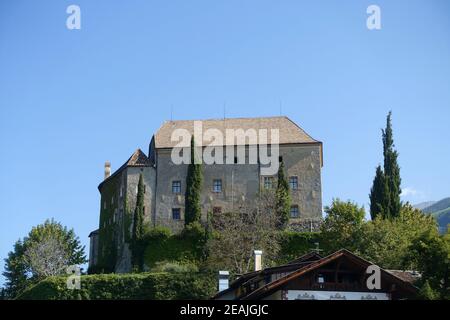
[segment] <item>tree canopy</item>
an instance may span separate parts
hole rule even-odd
[[[68,229],[52,219],[34,227],[23,240],[18,240],[14,245],[13,249],[5,260],[5,270],[3,274],[6,279],[6,293],[8,297],[12,298],[31,285],[50,275],[63,274],[66,266],[82,264],[87,261],[84,251],[85,247],[80,244],[79,238],[75,234],[73,229]]]

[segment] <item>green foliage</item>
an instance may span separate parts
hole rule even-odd
[[[31,300],[77,300],[81,299],[85,300],[108,299],[149,299],[160,300],[183,299],[206,299],[212,296],[216,291],[216,275],[211,273],[159,273],[117,274],[87,275],[81,277],[81,290],[73,290],[67,289],[66,283],[67,277],[50,277],[27,290],[18,299]]]
[[[435,298],[446,299],[450,299],[450,236],[448,233],[444,236],[438,236],[434,230],[427,231],[420,236],[414,239],[409,247],[405,259],[407,262],[412,263],[417,266],[418,270],[422,273],[422,280],[424,283],[422,287],[424,294],[427,294],[430,299]]]
[[[198,265],[203,260],[205,253],[205,247],[204,243],[205,239],[205,230],[197,225],[193,224],[185,227],[185,230],[180,234],[172,234],[169,229],[162,227],[157,227],[153,228],[146,234],[145,239],[146,248],[144,254],[144,261],[146,266],[151,269],[161,262],[176,262],[182,264],[194,264]]]
[[[17,294],[23,291],[30,283],[27,274],[27,266],[24,259],[25,247],[23,242],[20,240],[14,244],[14,250],[8,253],[8,258],[5,259],[5,270],[2,275],[6,278],[6,285],[5,292],[6,296],[10,298],[14,298]]]
[[[383,144],[384,166],[384,171],[389,192],[389,207],[386,211],[388,217],[394,217],[399,216],[401,207],[400,195],[401,191],[400,184],[401,186],[400,168],[397,160],[398,156],[398,152],[394,150],[394,146],[392,129],[391,118],[392,114],[390,111],[387,117],[386,129],[383,132]]]
[[[132,265],[134,270],[142,271],[144,263],[143,256],[145,248],[144,237],[145,233],[144,216],[144,188],[143,177],[141,173],[139,178],[135,211],[134,212],[133,227],[131,245],[132,261]]]
[[[194,141],[194,136],[191,139],[191,145],[190,149],[191,153],[191,160],[188,169],[186,181],[185,204],[185,226],[193,222],[199,222],[201,218],[201,205],[200,200],[202,184],[202,171],[201,164],[196,162],[197,156],[196,149]]]
[[[384,218],[391,218],[399,216],[402,204],[400,200],[401,186],[400,168],[398,164],[398,152],[394,148],[391,118],[392,113],[389,112],[386,123],[386,128],[382,132],[384,164],[384,172],[379,165],[377,169],[370,195],[370,206],[372,219],[376,219],[376,216],[380,215]]]
[[[385,268],[392,269],[417,269],[417,264],[412,261],[406,265],[406,257],[408,253],[410,244],[425,233],[430,233],[437,236],[436,222],[432,217],[425,215],[418,210],[413,208],[409,205],[404,205],[400,212],[400,216],[393,219],[383,219],[379,216],[374,220],[365,223],[355,238],[355,251],[367,259]]]
[[[300,256],[310,252],[315,247],[318,242],[322,248],[321,234],[317,232],[301,232],[283,231],[280,238],[281,244],[281,248],[278,259],[277,264],[282,264],[287,263],[299,257]]]
[[[422,286],[420,288],[419,292],[419,296],[421,299],[428,300],[434,300],[439,299],[439,295],[430,285],[427,279]]]
[[[128,197],[124,195],[124,219],[122,227],[123,229],[122,231],[124,235],[124,241],[127,243],[131,244],[132,240],[132,232],[131,227],[132,229],[133,216],[131,212],[130,211],[128,203]]]
[[[332,205],[324,208],[327,215],[321,227],[322,239],[322,244],[332,251],[334,251],[345,248],[353,252],[356,248],[356,239],[359,231],[364,221],[365,211],[363,207],[360,207],[356,204],[350,201],[344,202],[338,199],[333,199]]]
[[[383,213],[384,208],[388,205],[389,201],[388,194],[388,187],[385,176],[383,170],[379,164],[376,170],[376,174],[373,183],[369,196],[370,202],[370,214],[373,221],[377,216],[385,216],[384,211]]]
[[[52,219],[53,220],[47,220],[42,224],[35,226],[22,241],[20,240],[15,243],[13,251],[9,252],[8,257],[5,261],[5,270],[3,274],[6,279],[6,294],[11,298],[15,297],[26,288],[40,280],[38,276],[33,271],[33,269],[25,257],[25,253],[28,248],[47,239],[55,239],[67,253],[69,259],[68,261],[69,265],[76,264],[82,264],[87,262],[84,252],[84,246],[81,245],[79,239],[75,234],[73,229],[68,229]]]
[[[197,265],[193,263],[185,263],[183,264],[176,262],[160,261],[162,262],[157,262],[153,268],[152,267],[151,272],[158,272],[179,273],[195,273],[199,271],[199,269]]]
[[[95,269],[90,269],[89,273],[95,272],[104,273],[109,273],[114,272],[117,256],[117,245],[118,231],[115,227],[114,220],[114,212],[118,205],[118,198],[116,193],[120,186],[120,181],[118,176],[111,176],[106,183],[102,184],[101,195],[101,205],[99,229],[98,259]]]
[[[289,221],[291,201],[289,189],[289,185],[287,179],[285,175],[284,165],[282,161],[279,166],[278,173],[278,180],[276,192],[276,209],[279,221],[278,224],[279,229],[285,229]]]

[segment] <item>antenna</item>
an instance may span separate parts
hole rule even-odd
[[[223,118],[225,121],[226,117],[226,100],[223,104]]]
[[[279,111],[281,117],[282,115],[282,102],[280,99],[279,104]]]
[[[170,120],[172,123],[173,119],[173,104],[171,104],[171,111]]]

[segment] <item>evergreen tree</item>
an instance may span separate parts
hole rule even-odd
[[[283,162],[281,162],[279,166],[278,173],[278,180],[276,192],[276,205],[279,222],[278,227],[283,230],[286,227],[289,220],[291,200],[290,196],[289,185],[285,175]]]
[[[144,248],[143,239],[145,234],[144,219],[144,188],[143,177],[141,173],[139,178],[135,211],[134,212],[132,235],[131,252],[132,250],[132,265],[135,270],[141,271],[143,267],[143,260]]]
[[[391,119],[391,113],[390,111],[387,117],[386,129],[382,131],[383,141],[384,169],[384,173],[386,178],[387,188],[389,193],[388,197],[389,199],[386,205],[387,217],[394,217],[399,216],[401,205],[400,196],[401,190],[400,186],[401,182],[400,173],[400,168],[397,161],[398,154],[394,147]]]
[[[370,209],[371,219],[374,220],[380,214],[383,218],[387,214],[385,210],[387,204],[389,199],[387,189],[387,185],[385,177],[384,172],[380,165],[376,168],[376,173],[370,193],[369,197],[370,199]]]
[[[201,205],[200,201],[202,181],[202,171],[201,164],[196,162],[197,156],[196,149],[194,139],[192,136],[190,149],[191,155],[190,159],[191,159],[188,169],[186,181],[185,204],[185,226],[193,222],[200,222],[201,218]]]
[[[398,154],[394,147],[391,118],[392,113],[390,111],[387,117],[386,128],[382,132],[382,133],[384,163],[383,170],[379,165],[376,170],[376,173],[370,193],[370,207],[372,220],[373,219],[380,214],[384,218],[391,218],[399,216],[401,207],[402,205],[400,199],[401,187],[400,168],[397,161]]]

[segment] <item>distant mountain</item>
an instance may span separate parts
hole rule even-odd
[[[421,210],[422,210],[436,203],[438,201],[428,201],[426,202],[422,202],[413,206],[413,207],[418,209]]]
[[[421,210],[425,213],[430,214],[435,217],[438,223],[440,233],[445,233],[447,230],[447,225],[450,224],[450,197],[448,197],[436,202],[432,201],[431,200],[430,205],[426,206],[425,203],[420,203],[414,206],[415,207]]]
[[[433,204],[421,210],[424,212],[427,213],[432,213],[443,210],[449,208],[450,208],[450,197],[448,197],[436,202]]]

